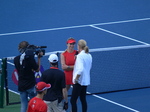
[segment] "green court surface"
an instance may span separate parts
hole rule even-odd
[[[12,105],[4,106],[4,108],[0,108],[0,112],[20,112],[20,104],[14,104],[16,105]]]
[[[0,108],[0,112],[20,112],[20,104],[16,104],[6,105],[6,99],[5,101],[6,97],[6,93],[4,90],[4,107],[2,108]],[[17,94],[13,92],[9,91],[9,103],[16,102],[20,102],[20,96]]]

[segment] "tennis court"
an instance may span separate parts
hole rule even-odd
[[[78,0],[74,1],[66,0],[57,1],[59,0],[52,1],[48,0],[40,1],[41,0],[23,1],[16,0],[14,1],[1,1],[0,8],[0,27],[0,37],[1,41],[0,58],[7,57],[12,57],[19,54],[17,48],[19,42],[25,40],[32,44],[40,46],[47,46],[46,53],[47,54],[54,51],[62,51],[66,49],[66,39],[73,36],[77,41],[84,38],[87,42],[94,60],[93,61],[93,65],[91,73],[91,84],[88,89],[88,93],[102,93],[98,94],[87,95],[88,107],[88,112],[149,112],[150,98],[150,75],[150,63],[150,44],[150,27],[149,29],[150,21],[150,1],[148,0],[143,1],[139,0],[133,0],[129,1],[123,0],[114,0],[116,1],[108,0],[97,0],[93,1],[89,0],[83,1]],[[16,85],[10,80],[9,81],[9,89],[14,93],[18,93]],[[48,63],[45,56],[42,63],[45,69],[49,68]],[[8,72],[8,76],[11,80],[11,75],[14,68]],[[13,66],[13,60],[9,62],[8,66]],[[79,111],[81,111],[81,106],[79,101]],[[127,91],[121,91],[123,90],[129,90]],[[112,92],[114,91],[120,91],[118,92]],[[5,109],[1,111],[5,112]]]

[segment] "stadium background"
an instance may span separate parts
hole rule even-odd
[[[15,56],[19,54],[17,50],[18,44],[20,41],[24,40],[28,41],[32,44],[40,46],[45,45],[49,47],[45,50],[48,52],[57,51],[62,51],[66,49],[66,39],[70,37],[74,37],[77,41],[82,38],[86,40],[90,49],[97,49],[99,52],[92,52],[93,57],[92,80],[91,86],[94,86],[89,88],[91,91],[88,92],[101,92],[114,91],[122,89],[127,89],[141,87],[149,87],[149,47],[145,47],[149,45],[150,41],[149,35],[150,35],[149,27],[150,19],[149,9],[150,1],[146,0],[145,1],[137,0],[128,1],[122,0],[116,0],[115,2],[110,0],[104,0],[106,1],[98,0],[93,1],[87,0],[80,1],[78,0],[74,1],[66,0],[59,1],[55,0],[56,1],[45,0],[44,2],[39,0],[25,1],[20,1],[18,0],[12,1],[1,1],[0,8],[0,14],[2,15],[0,19],[0,35],[1,41],[0,48],[0,58],[6,57],[10,57]],[[138,45],[144,45],[145,48],[141,48],[131,49],[125,49],[129,46],[135,46]],[[100,52],[103,47],[104,49],[109,48],[113,49],[113,47],[117,47],[117,50],[112,50]],[[43,63],[46,69],[48,66],[46,60]],[[10,71],[8,79],[11,79],[11,69]],[[13,89],[17,87],[10,83],[13,85]],[[96,86],[100,86],[97,89]],[[96,26],[97,28],[93,28]]]

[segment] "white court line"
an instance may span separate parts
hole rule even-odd
[[[10,89],[8,89],[9,91],[18,95],[21,95],[19,93],[14,91]]]
[[[134,45],[130,46],[123,46],[113,47],[103,48],[99,48],[95,49],[97,48],[93,49],[89,49],[90,52],[94,52],[107,51],[120,50],[134,49],[142,48],[146,48],[150,47],[150,45]]]
[[[14,66],[14,63],[8,62],[7,60],[7,63]]]
[[[73,28],[88,27],[92,25],[107,25],[111,24],[126,23],[130,22],[143,21],[150,20],[150,18],[141,18],[143,19],[138,19],[128,20],[120,21],[112,22],[100,23],[96,24],[82,25],[75,26],[65,27],[56,28],[46,29],[37,30],[27,31],[18,32],[6,33],[0,34],[0,36],[11,35],[22,34],[31,33],[42,32],[56,30],[70,29]]]
[[[93,25],[89,25],[92,27],[99,30],[104,31],[108,33],[116,35],[130,40],[140,43],[145,45],[149,45],[149,44],[135,39],[122,35],[108,30],[98,27],[97,27]]]
[[[133,109],[124,105],[118,103],[110,100],[103,97],[98,96],[98,95],[93,94],[91,95],[97,98],[101,99],[108,102],[119,106],[125,108],[134,112],[140,112],[140,111]],[[87,94],[92,94],[88,92],[87,92]]]

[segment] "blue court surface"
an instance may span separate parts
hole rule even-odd
[[[134,86],[124,80],[124,88],[127,89],[126,87],[135,87],[137,82],[141,88],[150,87],[150,79],[149,75],[150,65],[149,66],[150,60],[149,48],[150,46],[150,1],[148,0],[74,0],[43,0],[45,1],[37,0],[3,0],[0,4],[0,48],[0,58],[7,57],[12,57],[18,55],[19,53],[17,49],[18,47],[18,43],[25,40],[32,44],[39,46],[47,46],[46,53],[56,51],[64,51],[66,48],[66,40],[70,37],[74,37],[77,41],[80,39],[84,39],[87,41],[89,49],[93,52],[93,68],[97,68],[91,74],[92,81],[91,85],[100,85],[102,86],[103,92],[107,92],[109,88],[106,83],[109,82],[109,85],[112,85],[117,82],[121,83],[121,81],[111,81],[104,78],[109,77],[112,75],[117,76],[124,79],[124,74],[122,72],[126,74],[130,72],[131,75],[133,71],[137,71],[132,80]],[[140,89],[108,93],[99,94],[87,95],[88,108],[88,112],[149,112],[150,98],[150,88],[146,88],[144,89]],[[124,52],[126,53],[122,55],[120,54],[125,51],[122,49],[130,49],[135,47],[136,48],[142,47],[147,49],[143,51],[139,51],[142,53],[134,56],[129,56],[128,55],[134,53],[136,50]],[[112,50],[119,49],[118,55],[123,57],[124,61],[119,60],[115,59],[115,55],[111,52],[105,54],[105,50]],[[139,66],[137,66],[136,70],[133,69],[127,72],[122,70],[120,66],[122,64],[127,64],[122,67],[126,69],[130,68],[131,61],[127,63],[127,60],[134,60],[132,63]],[[104,52],[100,58],[98,54],[94,53],[94,50],[99,50]],[[78,100],[78,106],[79,112],[81,112],[81,105]],[[99,72],[99,76],[92,75],[97,71]],[[108,59],[112,60],[106,64],[104,60]],[[110,71],[111,67],[115,67],[115,71]],[[101,66],[105,67],[107,65],[106,70],[102,70]],[[101,88],[93,88],[93,89],[101,91]],[[126,59],[127,55],[128,57],[127,58],[136,58],[136,60],[132,59]],[[98,64],[98,60],[102,60],[104,61]],[[143,79],[140,81],[141,78],[143,74]],[[106,74],[101,75],[105,71]],[[101,85],[101,81],[103,77],[102,85]],[[120,89],[119,85],[116,89]],[[118,62],[120,65],[116,65]],[[46,66],[47,69],[50,66]],[[94,80],[93,77],[97,77]],[[110,59],[113,55],[114,57]],[[140,79],[136,79],[138,77]],[[114,63],[111,65],[109,64]],[[109,69],[108,71],[107,66]]]

